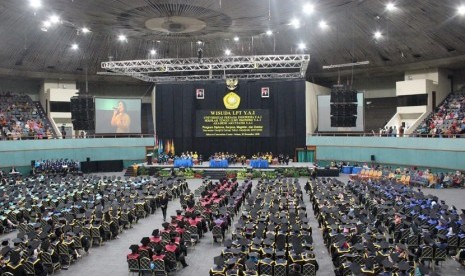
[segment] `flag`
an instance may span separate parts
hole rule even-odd
[[[171,151],[172,155],[175,155],[175,153],[174,140],[171,140]]]
[[[161,138],[159,141],[159,145],[158,152],[159,154],[163,153],[163,142]]]
[[[166,142],[165,149],[165,153],[168,154],[170,153],[170,143],[169,138]]]
[[[154,136],[154,152],[158,152],[158,139],[156,133]]]

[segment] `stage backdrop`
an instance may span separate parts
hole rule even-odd
[[[213,111],[227,111],[222,98],[230,92],[224,80],[222,81],[207,81],[191,83],[165,84],[156,85],[156,118],[157,134],[160,139],[173,139],[177,153],[185,151],[198,151],[205,159],[213,153],[219,151],[250,155],[259,152],[266,152],[271,151],[275,154],[282,153],[293,156],[295,148],[305,147],[305,80],[240,80],[237,88],[233,90],[240,98],[240,104],[238,108],[231,111],[231,115],[237,115],[237,111],[244,111],[240,116],[255,116],[251,125],[257,128],[263,126],[262,132],[249,133],[240,135],[229,135],[235,133],[239,134],[236,130],[213,136],[209,136],[201,133],[199,123],[205,123],[205,119],[197,118]],[[246,121],[248,117],[243,117],[238,120]],[[254,115],[249,112],[255,110]]]

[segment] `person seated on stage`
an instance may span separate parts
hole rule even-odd
[[[131,259],[135,260],[139,260],[140,254],[138,253],[139,249],[139,246],[136,244],[132,244],[129,248],[131,251],[131,253],[127,255],[127,260],[131,260]]]
[[[286,155],[284,159],[285,164],[288,165],[289,165],[289,161],[290,159],[289,155]]]
[[[176,257],[177,260],[180,261],[183,266],[183,267],[187,267],[188,265],[185,260],[185,258],[181,250],[180,246],[175,243],[175,238],[173,237],[171,237],[170,242],[165,246],[165,250],[168,252],[172,252],[175,253]]]

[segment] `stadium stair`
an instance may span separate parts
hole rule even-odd
[[[54,129],[51,125],[50,121],[41,104],[39,101],[33,101],[33,103],[37,109],[38,114],[43,121],[45,125],[47,125],[51,127],[49,128],[52,133],[53,138],[57,138],[58,137],[57,134]]]
[[[212,179],[220,179],[226,177],[226,171],[224,170],[204,170],[203,176],[205,177],[208,176]]]

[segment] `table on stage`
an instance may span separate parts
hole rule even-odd
[[[191,159],[178,159],[174,160],[174,167],[178,168],[181,167],[193,167],[193,160]]]
[[[228,166],[228,161],[226,160],[210,160],[210,167],[213,168],[227,168]]]
[[[257,160],[251,160],[250,162],[250,166],[253,168],[268,168],[269,166],[269,164],[267,160],[259,159],[255,159]]]
[[[351,173],[353,174],[357,174],[361,172],[362,168],[363,167],[353,167],[352,172]]]
[[[342,169],[342,173],[347,174],[351,174],[352,172],[353,166],[343,166]]]

